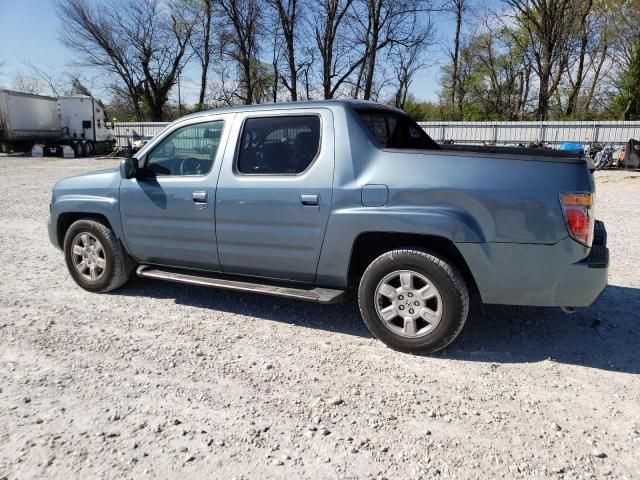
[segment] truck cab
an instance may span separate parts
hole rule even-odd
[[[75,96],[63,96],[58,99],[58,113],[62,128],[67,136],[74,139],[84,139],[99,142],[113,141],[114,137],[107,121],[103,107],[94,99],[88,96],[77,95]]]

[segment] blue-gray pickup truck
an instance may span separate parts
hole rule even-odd
[[[135,270],[137,276],[328,303],[340,300],[350,291],[356,292],[362,317],[372,333],[392,348],[412,352],[432,352],[447,346],[461,332],[468,314],[470,293],[476,293],[484,303],[574,308],[592,304],[606,287],[609,258],[604,225],[594,219],[594,182],[589,162],[576,153],[536,149],[438,145],[412,120],[400,110],[371,102],[349,101],[324,101],[237,107],[203,112],[179,119],[118,167],[60,180],[53,188],[49,226],[50,241],[64,252],[67,268],[78,286],[93,292],[106,292],[121,287]]]

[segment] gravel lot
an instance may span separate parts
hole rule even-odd
[[[568,478],[640,478],[640,173],[598,172],[597,216],[607,223],[611,252],[610,285],[596,305],[568,316],[555,309],[475,306],[463,335],[447,350],[429,358],[395,353],[372,338],[360,320],[355,302],[328,306],[139,279],[108,295],[89,294],[76,286],[67,273],[62,254],[49,244],[46,227],[51,186],[58,178],[116,164],[113,160],[38,159],[0,156],[0,479],[29,478],[195,478]]]

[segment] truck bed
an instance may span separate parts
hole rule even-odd
[[[582,163],[586,162],[586,158],[581,156],[579,152],[541,148],[512,147],[498,146],[468,145],[455,145],[445,144],[440,146],[441,151],[449,153],[455,153],[466,154],[471,153],[475,156],[505,156],[512,157],[516,156],[520,160],[544,161],[566,163]]]

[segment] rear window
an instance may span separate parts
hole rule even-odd
[[[418,124],[407,116],[399,113],[395,113],[387,111],[365,110],[357,110],[358,114],[366,126],[377,139],[384,148],[407,149],[439,149],[438,144],[431,139]]]

